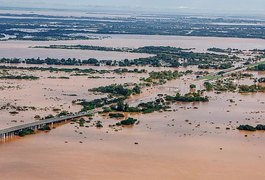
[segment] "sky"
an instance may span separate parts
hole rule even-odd
[[[40,8],[48,8],[71,9],[104,8],[113,9],[128,10],[135,10],[164,12],[168,11],[172,12],[203,13],[215,13],[246,14],[265,14],[265,0],[0,0],[0,6],[5,7],[17,7]]]

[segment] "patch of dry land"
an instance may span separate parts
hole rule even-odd
[[[142,41],[136,41],[134,37],[142,40],[142,36],[114,36],[110,39],[76,42],[56,42],[60,44],[109,46],[115,41],[115,47],[127,47],[134,48],[149,45],[169,46],[180,47],[178,41],[186,48],[195,48],[194,51],[204,53],[211,47],[228,48],[224,46],[227,40],[239,50],[225,50],[213,53],[239,57],[227,60],[232,67],[222,69],[224,62],[212,59],[214,66],[206,67],[198,67],[203,59],[198,59],[197,63],[190,63],[191,59],[185,60],[182,53],[162,50],[180,64],[176,67],[168,66],[169,62],[161,62],[161,67],[155,67],[151,64],[131,65],[125,67],[118,64],[107,65],[102,62],[98,64],[69,65],[26,64],[23,58],[30,58],[30,52],[34,52],[32,58],[37,58],[36,53],[41,52],[42,59],[48,57],[51,51],[51,58],[64,58],[68,54],[77,55],[81,59],[89,59],[91,54],[98,56],[92,58],[116,60],[142,58],[143,61],[155,55],[154,51],[141,53],[123,52],[108,52],[84,50],[54,49],[33,49],[27,47],[41,45],[52,45],[54,42],[27,42],[7,41],[0,44],[0,52],[9,49],[10,53],[6,58],[15,57],[22,58],[21,62],[3,61],[0,65],[0,129],[6,128],[37,121],[54,116],[64,116],[70,113],[93,110],[97,113],[62,124],[57,124],[48,131],[39,131],[23,137],[17,136],[0,143],[0,179],[28,180],[61,179],[67,180],[108,179],[134,179],[227,180],[265,179],[265,134],[263,130],[251,131],[244,131],[236,129],[241,125],[249,125],[255,127],[259,124],[265,125],[265,73],[261,70],[265,55],[263,50],[251,51],[255,40],[249,39],[220,40],[220,38],[186,38],[176,37],[172,38],[157,36],[145,36]],[[198,44],[192,43],[197,39],[204,45],[200,49]],[[258,48],[265,45],[264,40],[259,40]],[[247,47],[240,47],[245,40]],[[13,47],[19,51],[11,53]],[[147,44],[140,44],[143,40]]]

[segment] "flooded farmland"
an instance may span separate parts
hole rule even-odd
[[[192,180],[203,179],[207,180],[240,179],[264,179],[265,135],[263,131],[257,132],[244,132],[237,130],[238,126],[244,124],[265,124],[265,100],[264,92],[242,93],[235,91],[220,92],[214,91],[207,91],[202,93],[209,98],[209,102],[173,102],[166,111],[157,111],[149,114],[124,112],[126,117],[130,116],[137,119],[139,123],[132,126],[111,126],[122,120],[110,118],[106,113],[96,113],[92,118],[84,117],[86,125],[82,126],[77,122],[70,122],[56,126],[50,131],[41,132],[23,137],[18,137],[0,143],[0,174],[3,179],[100,179],[179,179]],[[1,101],[0,128],[2,129],[31,122],[35,122],[48,115],[55,115],[63,111],[67,111],[75,113],[82,110],[82,105],[73,103],[76,99],[84,99],[90,101],[100,98],[110,96],[105,93],[96,93],[88,90],[95,88],[117,84],[145,84],[143,78],[148,78],[151,72],[172,71],[186,72],[190,69],[193,73],[187,74],[158,85],[143,86],[140,94],[131,96],[124,101],[133,107],[141,103],[157,100],[159,96],[166,95],[184,94],[192,91],[190,84],[196,85],[196,90],[203,90],[205,80],[197,78],[195,72],[203,71],[196,66],[180,67],[125,67],[129,70],[146,69],[141,73],[133,72],[117,73],[113,70],[119,68],[114,66],[78,66],[80,70],[92,68],[99,71],[91,73],[81,73],[77,70],[33,70],[14,68],[9,67],[40,67],[47,68],[51,65],[14,64],[2,63],[4,67],[0,70],[1,76],[6,77],[11,75],[39,78],[34,80],[20,79],[0,79],[0,97]],[[118,60],[150,57],[150,54],[138,53],[110,52],[79,50],[66,50],[34,49],[28,47],[39,45],[66,44],[74,45],[78,44],[109,47],[128,47],[133,48],[147,46],[169,46],[196,49],[193,51],[204,52],[210,47],[229,48],[235,48],[246,50],[265,47],[265,41],[253,39],[213,38],[124,35],[111,35],[112,37],[100,40],[65,41],[43,42],[19,41],[3,41],[0,45],[0,56],[4,58],[44,58],[48,57],[57,58],[75,58],[86,59],[90,58]],[[240,79],[236,83],[252,85],[255,78],[264,78],[264,71],[243,71],[254,75]],[[77,66],[61,66],[52,65],[53,68],[76,68]],[[101,128],[94,126],[99,120],[102,124]],[[219,71],[215,69],[208,69],[210,73]],[[99,70],[108,71],[103,73]]]

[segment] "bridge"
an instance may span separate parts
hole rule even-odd
[[[90,114],[95,112],[90,111],[92,112],[83,112],[75,114],[59,117],[52,118],[48,119],[41,120],[37,122],[34,122],[25,124],[12,127],[0,130],[0,140],[6,140],[6,139],[14,137],[15,135],[24,130],[26,130],[30,129],[36,131],[41,128],[47,125],[53,125],[54,123],[58,123],[66,121],[73,120],[76,118],[82,117]]]

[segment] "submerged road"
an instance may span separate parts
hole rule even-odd
[[[243,65],[240,67],[241,66],[231,68],[224,70],[216,72],[211,73],[210,75],[199,78],[199,80],[213,80],[218,78],[221,77],[227,76],[233,74],[231,73],[236,73],[240,72],[245,71],[249,68],[256,66],[260,64],[265,64],[265,61],[263,60],[261,61],[260,62],[248,65]],[[222,72],[222,74],[219,73]]]

